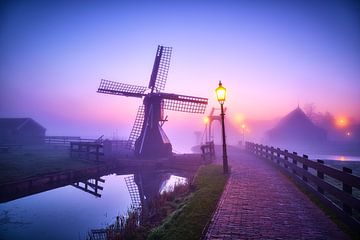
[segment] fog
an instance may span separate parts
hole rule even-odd
[[[277,1],[273,4],[265,3],[261,5],[239,1],[226,3],[212,2],[207,4],[143,3],[138,5],[127,2],[106,4],[90,3],[85,6],[76,2],[48,3],[15,1],[2,3],[3,20],[0,28],[1,38],[0,45],[3,52],[0,57],[0,118],[32,118],[44,127],[48,136],[79,136],[86,138],[128,139],[139,106],[143,99],[96,93],[101,79],[142,86],[148,86],[157,46],[162,45],[173,48],[168,75],[164,92],[208,98],[209,102],[205,115],[171,112],[165,112],[169,121],[165,123],[164,129],[177,152],[187,152],[199,142],[194,132],[204,132],[203,119],[213,107],[219,107],[214,91],[220,79],[227,89],[226,133],[229,144],[238,145],[242,139],[271,144],[267,139],[267,131],[276,126],[277,121],[290,112],[299,104],[315,124],[325,129],[328,142],[356,142],[360,107],[360,91],[358,81],[360,77],[359,32],[358,10],[351,2],[336,1],[324,4],[320,1],[316,4],[304,3],[294,4]],[[220,126],[215,122],[213,131],[215,142],[220,143]],[[350,123],[345,127],[331,125],[341,118]],[[240,127],[246,125],[245,131]],[[163,14],[156,14],[160,10]]]

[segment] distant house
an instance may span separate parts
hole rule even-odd
[[[312,146],[322,144],[326,142],[327,138],[325,130],[315,125],[308,117],[299,106],[291,112],[281,119],[277,125],[272,129],[267,132],[270,143],[274,145],[285,145],[289,146],[291,145]]]
[[[38,123],[31,118],[0,118],[0,144],[11,144],[32,145],[44,143],[46,129]]]

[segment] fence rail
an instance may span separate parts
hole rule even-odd
[[[274,163],[278,166],[288,175],[314,194],[319,197],[319,199],[336,213],[351,226],[358,231],[360,231],[360,177],[353,175],[351,169],[343,167],[342,171],[331,167],[324,164],[324,161],[320,160],[314,161],[309,159],[307,155],[300,156],[295,152],[291,153],[286,150],[282,150],[278,148],[271,147],[248,142],[246,144],[246,150],[251,153]]]
[[[45,144],[55,145],[59,145],[70,146],[71,142],[77,141],[75,142],[100,142],[103,140],[95,139],[86,139],[76,136],[45,136],[44,140]]]

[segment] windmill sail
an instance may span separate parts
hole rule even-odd
[[[140,105],[142,106],[139,106],[135,121],[127,143],[127,145],[126,147],[133,150],[135,145],[135,142],[140,135],[141,133],[144,120],[144,105]]]
[[[153,68],[149,84],[148,88],[149,87],[153,93],[154,89],[157,92],[164,90],[166,82],[169,69],[172,50],[172,48],[170,47],[158,46]]]
[[[103,79],[101,79],[100,85],[97,92],[115,95],[119,95],[129,97],[136,97],[141,98],[146,95],[144,95],[144,93],[147,89],[146,87],[121,83],[107,80]]]
[[[134,175],[130,175],[132,176],[125,177],[125,182],[129,192],[133,208],[137,209],[141,208],[141,199],[139,189],[134,179]]]
[[[163,101],[163,108],[169,110],[185,112],[194,113],[198,113],[203,114],[205,111],[208,102],[208,98],[203,98],[190,96],[174,94],[162,93]]]

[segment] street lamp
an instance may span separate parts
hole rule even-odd
[[[217,99],[220,104],[221,108],[221,113],[222,131],[223,149],[223,170],[224,174],[227,174],[228,172],[228,164],[227,155],[226,142],[225,131],[224,116],[225,116],[224,112],[223,105],[225,101],[226,95],[226,88],[223,87],[221,81],[219,81],[219,85],[216,89],[215,92],[216,90]]]

